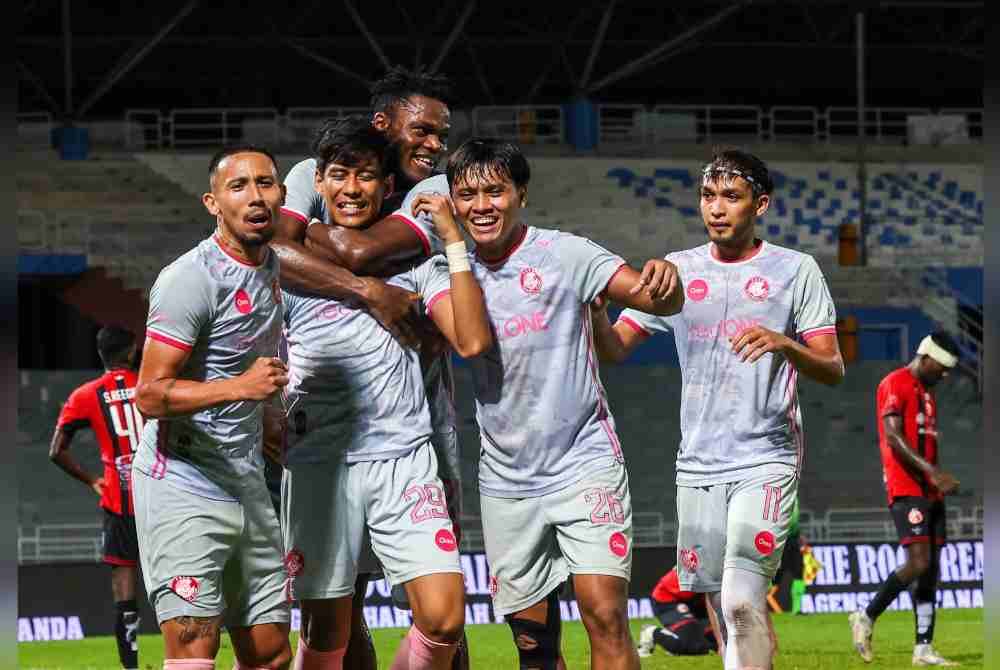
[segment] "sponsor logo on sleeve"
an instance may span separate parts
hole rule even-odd
[[[924,519],[924,516],[920,509],[916,508],[912,508],[908,514],[908,520],[911,524],[916,525],[922,523]]]
[[[489,580],[489,591],[492,598],[495,598],[499,590],[499,583],[495,575],[490,575]]]

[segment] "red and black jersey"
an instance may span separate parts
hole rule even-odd
[[[89,428],[93,430],[99,443],[104,470],[105,488],[99,505],[112,513],[131,516],[134,512],[131,494],[131,465],[133,454],[138,446],[144,421],[135,403],[135,390],[137,383],[137,373],[129,369],[120,368],[108,371],[100,377],[84,384],[71,393],[59,415],[57,426],[69,435],[82,428]]]
[[[899,462],[887,441],[883,420],[888,414],[902,417],[905,441],[910,448],[915,450],[928,462],[936,465],[938,461],[937,428],[937,411],[934,396],[906,366],[887,375],[878,386],[876,402],[880,452],[883,468],[883,476],[889,504],[895,499],[904,496],[923,496],[935,501],[943,498],[938,490],[919,474],[912,473]]]

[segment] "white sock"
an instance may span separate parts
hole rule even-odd
[[[723,575],[721,595],[723,612],[727,630],[727,644],[725,670],[770,670],[773,652],[769,630],[766,597],[769,581],[764,575],[738,568],[725,568]]]

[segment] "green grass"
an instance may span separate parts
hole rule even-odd
[[[781,647],[774,667],[780,670],[848,670],[852,668],[909,668],[913,641],[913,615],[909,612],[888,612],[878,621],[874,641],[876,659],[870,666],[863,663],[851,647],[846,614],[820,614],[804,616],[780,615],[774,619]],[[19,645],[20,669],[71,670],[113,670],[118,667],[115,645],[111,637],[77,641],[26,643]],[[939,610],[934,645],[945,657],[961,662],[962,668],[983,668],[983,610]],[[516,655],[508,629],[501,625],[475,625],[467,629],[472,658],[472,668],[492,668],[503,670],[517,667]],[[564,624],[563,649],[569,670],[589,667],[589,649],[584,629],[578,621]],[[721,662],[717,656],[686,658],[669,657],[661,648],[653,656],[642,660],[644,670],[684,667],[693,670],[704,668],[721,669]],[[387,668],[404,629],[382,629],[373,631],[381,667]],[[157,636],[143,636],[140,640],[140,658],[143,669],[158,670],[162,667],[162,643]],[[219,670],[230,670],[233,662],[232,650],[225,638],[216,665]],[[640,629],[651,620],[634,620],[632,624],[633,635],[637,640]]]

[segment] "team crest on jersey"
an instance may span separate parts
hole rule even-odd
[[[498,592],[499,588],[499,584],[497,579],[495,575],[490,575],[489,582],[489,591],[492,598],[495,598]]]
[[[682,567],[687,573],[696,573],[700,564],[700,559],[698,554],[696,548],[682,548],[679,552],[679,561]]]
[[[762,555],[767,556],[774,552],[776,542],[774,536],[770,531],[761,531],[755,536],[754,543],[756,548]]]
[[[703,300],[707,297],[709,288],[707,282],[702,279],[695,279],[688,284],[686,292],[688,298],[694,301],[699,302]]]
[[[244,289],[241,288],[236,291],[234,298],[234,303],[237,310],[243,314],[247,314],[251,312],[252,308],[252,304],[249,296]]]
[[[170,590],[174,592],[177,596],[190,603],[194,602],[200,589],[200,584],[197,578],[186,576],[179,576],[173,578],[170,583]]]
[[[438,530],[435,536],[435,545],[444,552],[451,552],[457,550],[457,542],[454,534],[448,529],[443,528]]]
[[[520,274],[520,285],[523,291],[530,294],[537,294],[541,292],[543,285],[542,277],[538,271],[533,268],[523,268]]]
[[[690,608],[685,604],[681,603],[676,606],[676,611],[682,614],[686,614],[690,612]]]
[[[287,574],[289,578],[294,578],[301,574],[304,569],[304,554],[299,550],[294,548],[285,555],[284,563]]]
[[[624,557],[628,552],[628,541],[624,534],[620,532],[614,532],[609,539],[609,550],[615,555],[619,557]]]
[[[917,508],[912,508],[909,512],[907,517],[910,524],[915,525],[920,524],[924,520],[924,516],[922,512]]]
[[[764,278],[760,276],[754,276],[749,279],[745,286],[745,295],[751,300],[757,302],[763,302],[768,298],[769,292],[769,282]]]

